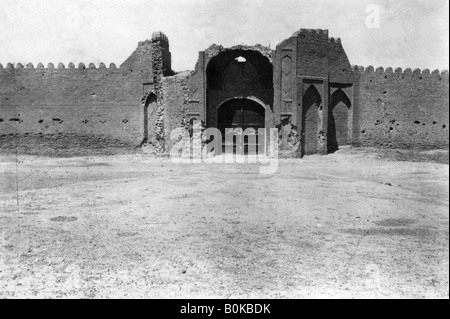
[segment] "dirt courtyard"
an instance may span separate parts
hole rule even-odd
[[[259,175],[259,164],[174,164],[167,158],[155,158],[144,154],[59,158],[0,155],[0,225],[2,234],[0,246],[0,298],[11,298],[319,298],[323,297],[364,298],[449,298],[449,165],[444,163],[400,161],[381,155],[375,151],[349,149],[326,156],[310,156],[303,159],[280,159],[278,171],[275,175]]]

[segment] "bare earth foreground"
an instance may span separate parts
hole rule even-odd
[[[281,159],[276,175],[259,175],[259,164],[176,165],[167,158],[154,158],[144,154],[63,158],[48,157],[0,155],[1,226],[0,297],[101,298],[105,297],[268,298],[340,297],[351,298],[380,297],[449,298],[449,165],[432,162],[397,161],[374,152],[348,149],[328,156],[312,156],[301,159]]]

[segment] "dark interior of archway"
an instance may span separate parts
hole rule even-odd
[[[348,126],[349,110],[351,103],[349,99],[345,93],[339,88],[331,97],[331,101],[329,110],[328,123],[328,136],[327,140],[328,152],[331,153],[336,152],[339,148],[339,146],[348,145]]]
[[[303,137],[301,145],[302,149],[302,154],[312,154],[317,152],[318,141],[319,123],[319,107],[321,106],[322,100],[320,95],[316,88],[312,84],[305,93],[303,97],[303,101],[302,132]]]
[[[240,128],[244,131],[250,132],[254,132],[255,140],[253,141],[248,138],[248,136],[244,136],[245,153],[254,146],[254,150],[258,150],[258,129],[265,127],[265,109],[257,102],[247,99],[231,99],[219,107],[218,114],[218,129],[222,132],[223,146],[225,148],[225,137],[228,129],[235,129]],[[236,139],[234,139],[234,144],[236,143]]]
[[[222,52],[208,63],[207,74],[208,89],[213,90],[222,90],[224,85],[224,81],[227,75],[225,71],[228,69],[234,69],[238,70],[240,65],[243,70],[247,70],[250,74],[254,73],[254,77],[249,82],[249,84],[267,89],[273,89],[273,68],[269,59],[257,51],[247,50],[231,50]],[[238,74],[241,72],[233,72],[237,75],[235,80],[245,80],[246,74]],[[245,62],[243,63],[236,60],[238,58],[244,58]]]

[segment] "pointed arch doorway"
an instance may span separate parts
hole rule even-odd
[[[248,98],[232,98],[219,105],[217,112],[217,118],[218,128],[222,135],[222,139],[223,151],[225,146],[225,137],[230,129],[241,129],[250,135],[248,136],[244,136],[244,152],[248,154],[249,151],[258,151],[259,145],[258,129],[265,128],[265,108],[260,103]],[[237,139],[233,139],[234,147]],[[254,138],[251,138],[252,134]]]
[[[351,123],[349,123],[350,115],[351,102],[347,95],[340,89],[338,89],[333,93],[331,97],[331,101],[329,109],[328,124],[328,152],[331,153],[335,152],[342,146],[350,144],[350,133]]]
[[[302,125],[302,135],[301,142],[302,154],[307,155],[317,153],[318,149],[318,140],[319,132],[321,128],[321,120],[319,115],[319,111],[321,111],[322,105],[322,99],[320,94],[314,85],[310,85],[310,86],[303,96]]]

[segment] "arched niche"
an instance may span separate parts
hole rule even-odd
[[[347,145],[349,144],[349,121],[350,115],[351,101],[342,89],[338,89],[331,95],[328,118],[328,136],[327,140],[328,148],[328,152],[332,153],[338,150],[340,146]]]

